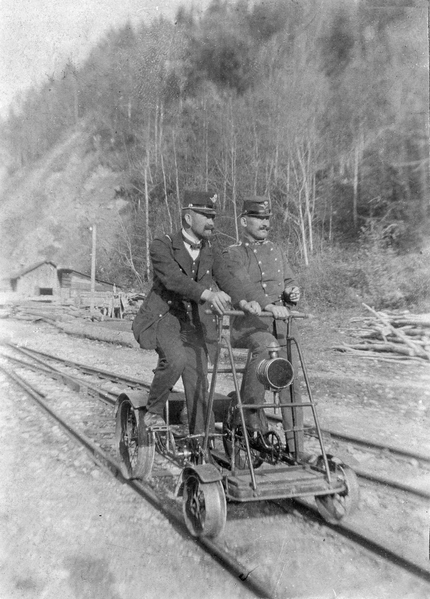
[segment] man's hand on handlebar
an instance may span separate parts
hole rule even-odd
[[[290,312],[287,307],[283,306],[279,306],[274,304],[270,304],[265,307],[265,311],[270,312],[271,312],[275,319],[276,318],[280,319],[287,318],[290,314]]]
[[[295,304],[299,302],[301,294],[300,289],[298,286],[292,286],[285,288],[283,295],[285,300],[286,301]]]
[[[229,309],[231,300],[230,296],[226,293],[222,291],[217,291],[205,290],[201,297],[202,300],[208,303],[212,311],[220,315],[223,315],[225,311]]]
[[[260,304],[256,301],[252,300],[254,301],[247,302],[246,300],[242,300],[239,304],[240,309],[250,314],[255,315],[260,315],[262,310],[261,309]]]

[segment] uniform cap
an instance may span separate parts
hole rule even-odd
[[[263,196],[252,196],[244,202],[241,216],[253,216],[268,217],[272,216],[272,214],[269,200]]]
[[[202,191],[184,190],[184,196],[182,210],[191,209],[194,211],[206,214],[215,215],[216,213],[216,208],[217,194],[212,192]]]

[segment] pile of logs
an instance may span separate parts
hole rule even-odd
[[[23,301],[9,303],[5,308],[5,318],[34,322],[44,321],[67,334],[137,348],[138,346],[131,331],[131,324],[129,320],[114,318],[106,318],[99,312],[97,317],[91,317],[88,310],[79,309],[72,305],[57,302]],[[90,317],[92,322],[87,322]]]
[[[54,322],[63,320],[67,320],[74,317],[78,317],[80,312],[76,307],[70,304],[62,304],[55,302],[20,301],[11,303],[5,309],[6,316],[19,320],[33,321],[42,320],[49,322]]]
[[[39,297],[10,299],[0,304],[0,318],[12,318],[31,321],[44,320],[49,322],[69,320],[75,318],[89,319],[93,321],[125,319],[132,320],[140,307],[140,301],[144,299],[144,294],[113,294],[109,292],[100,292],[95,296],[94,310],[90,310],[90,293],[82,293],[78,298],[63,300],[59,298],[43,298]]]
[[[360,339],[360,343],[353,344],[345,343],[340,346],[333,347],[333,349],[346,352],[363,357],[388,361],[430,361],[430,314],[412,314],[406,311],[402,312],[377,312],[365,304],[363,305],[373,316],[357,317],[350,320],[359,324],[361,328],[356,328],[349,334]]]

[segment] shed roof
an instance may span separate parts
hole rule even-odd
[[[37,263],[36,263],[17,272],[11,275],[10,275],[9,279],[18,279],[24,275],[36,269],[45,264],[50,264],[55,268],[57,268],[56,264],[51,261],[41,261]]]
[[[79,275],[88,279],[92,276],[68,267],[57,268],[58,273],[75,273]],[[115,283],[114,283],[107,281],[102,280],[97,277],[96,276],[96,281],[100,283],[102,283],[120,288],[120,286]]]

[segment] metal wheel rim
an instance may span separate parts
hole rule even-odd
[[[360,496],[358,482],[354,471],[349,467],[345,465],[339,466],[338,468],[344,480],[346,486],[346,490],[340,493],[336,493],[331,495],[319,496],[315,497],[316,504],[319,512],[324,519],[330,523],[335,524],[354,512],[358,505]]]
[[[226,519],[226,502],[224,492],[221,481],[210,483],[202,483],[199,479],[197,475],[192,474],[187,477],[184,485],[183,504],[183,511],[184,517],[188,530],[193,536],[200,537],[208,537],[213,538],[219,536],[224,530]]]
[[[155,452],[154,436],[148,430],[145,426],[141,412],[134,409],[129,399],[124,399],[118,407],[116,427],[116,439],[117,449],[122,467],[122,473],[127,478],[137,478],[146,479],[150,477],[152,470]]]
[[[138,448],[138,430],[136,418],[129,400],[124,400],[120,405],[118,409],[117,434],[117,449],[121,462],[125,467],[126,473],[129,477],[137,460]]]
[[[126,431],[125,431],[124,440],[127,450],[130,466],[132,469],[136,467],[138,455],[138,431],[136,418],[133,410],[130,406],[127,412]],[[125,438],[126,434],[127,438]]]

